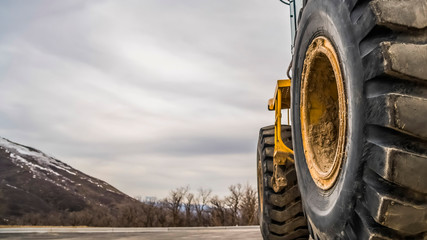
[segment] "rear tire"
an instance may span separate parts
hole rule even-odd
[[[297,184],[296,175],[294,164],[288,162],[283,168],[286,170],[287,185],[284,190],[278,193],[274,192],[271,184],[271,180],[273,172],[274,133],[274,126],[269,126],[261,129],[259,136],[257,155],[258,195],[259,205],[259,216],[261,232],[264,240],[275,240],[308,239],[308,231],[305,217],[304,217],[300,195]],[[291,131],[291,127],[287,125],[282,125],[282,134],[283,142],[292,149]]]
[[[321,1],[310,0],[305,7],[301,15],[296,41],[293,66],[292,93],[292,104],[293,142],[298,180],[303,204],[313,239],[421,239],[427,237],[427,21],[426,13],[427,5],[426,0],[381,0],[369,1],[365,0]],[[331,189],[323,190],[315,184],[308,168],[301,134],[301,82],[305,56],[308,46],[317,36],[324,36],[332,42],[340,60],[348,110],[345,153],[338,178]]]

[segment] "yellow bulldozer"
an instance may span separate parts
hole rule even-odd
[[[292,60],[288,69],[288,79],[278,80],[273,98],[268,101],[268,109],[275,112],[274,125],[261,128],[257,147],[257,167],[260,227],[264,240],[309,239],[427,239],[427,0],[279,0],[289,6],[292,32]],[[288,125],[282,124],[287,119]]]

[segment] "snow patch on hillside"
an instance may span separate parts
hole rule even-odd
[[[17,159],[21,161],[29,164],[26,165],[33,165],[33,167],[38,168],[42,170],[49,171],[56,175],[60,175],[53,170],[45,168],[49,166],[57,168],[58,169],[67,172],[68,174],[75,175],[78,173],[71,171],[72,168],[65,164],[39,151],[10,141],[6,139],[0,137],[0,148],[5,148],[7,153],[14,153],[18,157],[17,155],[25,156],[36,161],[38,165],[31,163],[25,158]]]

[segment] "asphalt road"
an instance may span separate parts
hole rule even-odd
[[[226,227],[204,228],[0,228],[0,239],[100,239],[139,240],[167,240],[174,239],[197,240],[201,239],[206,240],[216,239],[245,240],[261,240],[262,238],[258,226],[250,226],[248,227]]]

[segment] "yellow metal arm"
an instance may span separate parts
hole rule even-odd
[[[273,160],[274,169],[273,172],[272,184],[274,191],[278,192],[286,186],[287,184],[286,178],[283,171],[281,166],[285,165],[287,161],[294,163],[293,155],[293,151],[289,147],[284,144],[282,139],[281,132],[281,120],[282,116],[281,109],[290,109],[290,92],[291,80],[278,80],[274,95],[274,97],[268,101],[268,110],[275,110],[275,135],[274,133],[275,140]],[[288,112],[288,125],[289,123],[289,110]]]
[[[278,80],[275,91],[274,98],[270,99],[268,107],[269,110],[275,110],[275,138],[274,159],[274,163],[280,165],[284,165],[287,160],[294,163],[293,155],[293,151],[283,143],[281,135],[281,120],[282,116],[281,109],[290,109],[290,92],[291,80],[287,79],[288,80]]]

